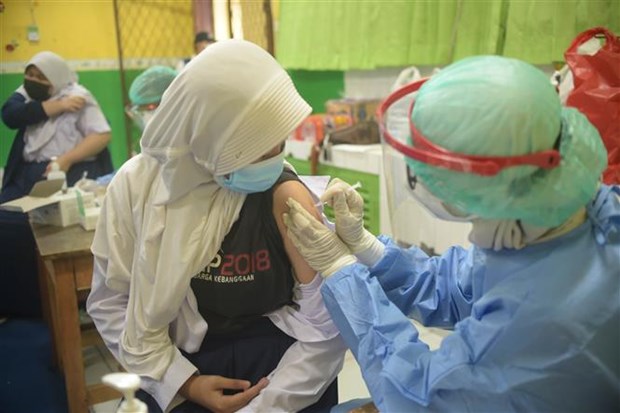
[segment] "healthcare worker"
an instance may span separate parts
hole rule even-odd
[[[312,196],[291,170],[284,168],[283,141],[309,115],[311,108],[299,95],[286,71],[264,50],[248,41],[226,40],[209,47],[189,63],[168,87],[154,116],[147,124],[141,139],[141,153],[127,161],[116,174],[108,187],[92,246],[94,258],[93,285],[86,306],[108,348],[128,372],[141,375],[143,388],[138,397],[147,404],[150,412],[191,413],[245,411],[325,411],[337,403],[336,376],[341,369],[346,348],[323,303],[319,290],[323,280],[303,259],[287,237],[282,218],[288,197],[293,197],[318,217]]]
[[[392,102],[417,91],[413,104],[409,136],[398,138],[384,131],[386,170],[400,173],[406,186],[426,208],[444,219],[465,220],[472,222],[471,248],[452,247],[439,256],[430,257],[417,247],[401,248],[386,236],[376,238],[363,229],[363,199],[342,181],[333,183],[323,197],[334,206],[336,233],[331,232],[291,200],[285,220],[291,238],[311,266],[328,278],[321,290],[326,304],[347,345],[352,349],[376,407],[381,412],[463,411],[474,412],[620,412],[620,188],[601,185],[598,180],[606,164],[606,153],[596,130],[578,110],[562,107],[555,91],[542,71],[515,59],[489,56],[468,58],[450,65],[429,80],[412,83],[390,96],[381,106],[381,123]],[[410,317],[427,325],[455,329],[434,352],[421,341]],[[396,154],[404,155],[405,162],[399,165]],[[406,188],[396,186],[394,193]],[[363,402],[348,404],[347,409]]]
[[[150,67],[137,76],[132,82],[128,93],[130,102],[125,108],[126,115],[131,119],[133,124],[139,129],[140,133],[134,134],[139,138],[132,143],[132,156],[136,155],[139,151],[139,139],[146,125],[153,116],[159,105],[164,92],[175,78],[177,74],[175,70],[169,67],[158,65]]]
[[[175,70],[166,66],[156,65],[150,67],[137,76],[131,84],[129,91],[129,96],[130,104],[125,109],[126,113],[137,127],[143,132],[146,124],[152,117],[155,111],[159,105],[164,92],[175,78],[177,74]]]

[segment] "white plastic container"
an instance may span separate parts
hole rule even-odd
[[[66,193],[58,192],[48,199],[51,201],[46,205],[29,211],[30,219],[34,222],[47,225],[52,225],[64,227],[80,223],[81,217],[77,197],[78,189],[72,187],[67,190]],[[82,200],[85,205],[91,205],[95,202],[93,193],[81,193]]]
[[[50,162],[51,168],[49,172],[48,173],[47,178],[48,180],[57,179],[63,179],[64,183],[62,189],[63,193],[66,193],[67,189],[66,179],[66,175],[64,171],[61,170],[58,163],[57,162],[57,157],[52,157]]]
[[[146,404],[135,397],[135,393],[140,387],[140,378],[138,375],[129,373],[111,373],[103,376],[102,382],[124,394],[124,399],[116,413],[148,413]]]

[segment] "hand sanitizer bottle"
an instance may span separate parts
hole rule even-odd
[[[49,172],[48,173],[47,178],[48,180],[57,179],[63,179],[64,183],[62,188],[62,192],[65,193],[67,192],[66,176],[65,172],[61,170],[58,163],[57,162],[57,157],[52,157],[50,162],[51,168]]]
[[[124,399],[116,413],[148,413],[146,404],[135,398],[135,391],[139,389],[140,385],[140,378],[138,375],[130,373],[111,373],[103,376],[102,382],[124,394]]]

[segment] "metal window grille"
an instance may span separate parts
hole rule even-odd
[[[163,65],[175,68],[179,61],[192,55],[194,31],[201,27],[212,27],[212,22],[197,22],[198,17],[204,19],[207,14],[210,18],[211,0],[114,0],[114,4],[122,93],[125,107],[129,104],[128,91],[132,81],[145,69],[153,65]],[[243,38],[256,44],[274,54],[273,21],[270,0],[226,0],[228,7],[228,27],[233,27],[232,22],[233,10],[240,10],[239,15],[235,17],[241,20],[241,33],[231,33],[236,38]],[[125,128],[128,154],[139,152],[140,131],[134,126],[129,118],[125,115]]]
[[[128,90],[134,78],[145,69],[153,65],[164,65],[174,68],[181,59],[188,57],[193,53],[194,21],[193,4],[192,0],[114,0],[115,20],[118,46],[122,93],[125,105],[129,105]],[[129,119],[125,116],[125,126],[128,154],[139,152],[138,142],[140,137],[140,131],[134,127]]]

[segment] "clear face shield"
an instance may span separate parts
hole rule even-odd
[[[150,120],[153,116],[158,106],[157,102],[152,104],[142,105],[129,105],[124,109],[127,115],[132,121],[136,127],[140,129],[140,131],[144,131],[146,125]]]
[[[488,176],[496,175],[505,168],[520,165],[535,165],[542,168],[553,168],[560,164],[560,153],[555,149],[517,156],[485,156],[469,155],[452,152],[432,142],[420,133],[411,120],[417,92],[428,79],[421,79],[398,89],[384,100],[377,111],[377,118],[381,132],[386,193],[393,233],[398,240],[399,234],[406,230],[407,222],[411,220],[411,212],[422,207],[426,212],[439,219],[458,222],[469,221],[475,217],[462,211],[456,207],[446,204],[432,194],[415,173],[412,160],[424,163],[439,168],[443,168],[458,172]]]

